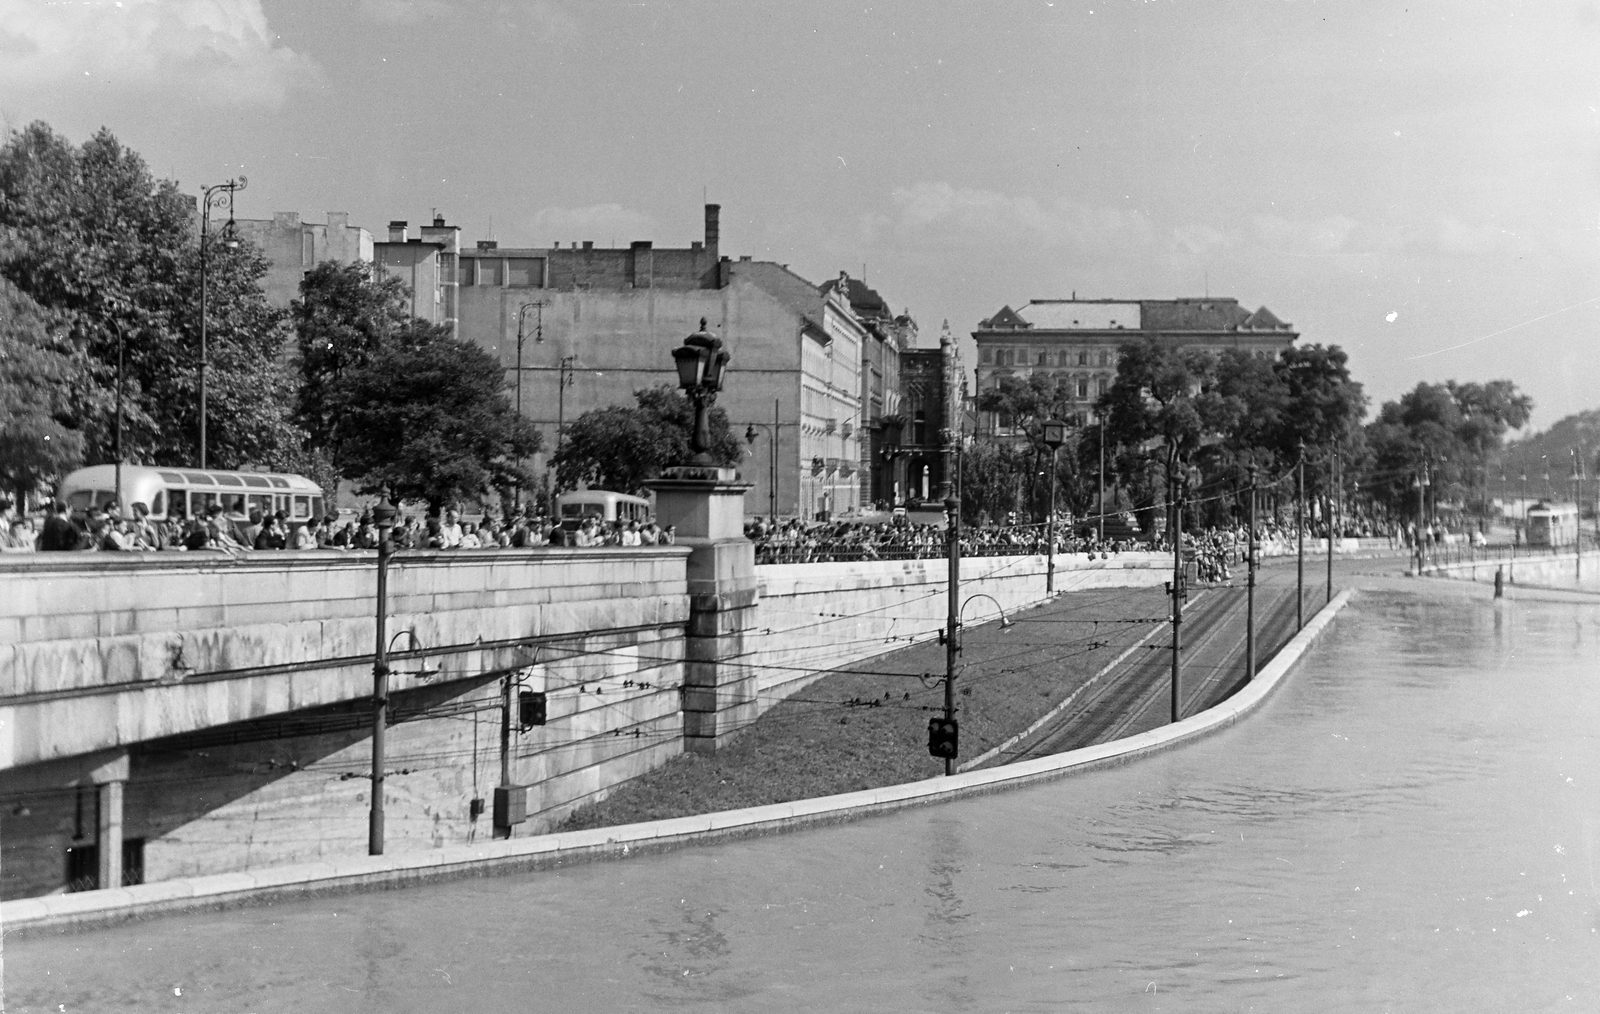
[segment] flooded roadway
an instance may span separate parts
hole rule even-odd
[[[559,870],[160,919],[113,929],[5,942],[6,998],[12,1011],[834,1011],[1411,1011],[1600,1010],[1600,605],[1522,600],[1494,605],[1484,587],[1413,583],[1361,592],[1262,711],[1223,733],[1162,755],[1055,783],[796,833]]]

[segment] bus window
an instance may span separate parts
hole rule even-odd
[[[248,496],[249,506],[252,511],[257,510],[261,511],[264,515],[272,513],[272,498],[270,494],[252,494]]]
[[[293,498],[293,508],[292,517],[298,519],[304,519],[310,517],[310,499],[308,496],[298,495]]]
[[[82,490],[71,493],[67,499],[68,508],[75,512],[87,511],[93,499],[93,492],[88,490]]]
[[[313,517],[324,517],[324,501],[322,497],[311,497]]]
[[[149,506],[152,515],[156,517],[163,517],[166,512],[166,495],[164,490],[157,490],[152,502]]]
[[[173,516],[188,516],[187,491],[170,487],[165,491],[169,505],[169,513]]]
[[[285,512],[287,515],[289,498],[282,494],[275,494],[273,498],[274,502],[274,512]]]

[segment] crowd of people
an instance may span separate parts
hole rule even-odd
[[[113,503],[73,513],[60,503],[48,503],[39,519],[15,511],[11,502],[0,498],[0,551],[218,551],[226,553],[285,550],[311,551],[376,549],[381,535],[370,511],[343,520],[337,513],[303,520],[253,510],[245,519],[226,514],[220,505],[212,505],[204,517],[153,519],[144,503],[135,503],[124,513]],[[523,548],[553,545],[583,547],[664,545],[676,542],[675,526],[635,521],[606,522],[589,516],[569,528],[532,509],[469,521],[453,508],[435,516],[401,512],[391,529],[391,542],[395,549],[468,549]]]
[[[910,522],[900,517],[892,522],[841,521],[810,525],[800,521],[777,522],[758,518],[746,525],[745,535],[755,543],[757,564],[941,558],[949,552],[943,526]],[[961,541],[962,557],[1041,554],[1047,551],[1049,538],[1045,525],[1035,524],[964,526]],[[1098,556],[1147,547],[1146,543],[1129,540],[1078,536],[1063,524],[1056,532],[1056,547],[1059,554],[1085,553]]]

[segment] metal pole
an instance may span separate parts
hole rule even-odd
[[[1174,723],[1180,720],[1180,678],[1183,571],[1182,551],[1182,508],[1181,487],[1174,462],[1175,451],[1169,451],[1169,505],[1173,546],[1172,616],[1170,720]]]
[[[1105,437],[1104,428],[1105,424],[1103,412],[1099,419],[1099,466],[1098,485],[1099,507],[1098,530],[1098,540],[1103,546],[1104,540],[1104,528],[1105,516],[1104,493],[1105,485],[1104,481]]]
[[[117,367],[116,414],[114,436],[115,467],[114,488],[119,518],[128,516],[123,493],[122,470],[124,456],[123,443],[124,348],[123,326],[113,323],[117,330]]]
[[[1326,599],[1331,603],[1333,580],[1333,569],[1335,526],[1333,511],[1334,485],[1337,454],[1330,450],[1328,477],[1328,488],[1325,494],[1325,522],[1327,526],[1327,544]]]
[[[959,572],[960,550],[960,504],[953,495],[945,499],[948,551],[948,600],[946,638],[946,676],[944,690],[944,712],[946,720],[953,720],[955,711],[955,688],[957,657],[960,652],[960,576]],[[945,758],[945,775],[955,774],[955,758]]]
[[[774,418],[772,439],[769,450],[771,480],[769,486],[769,519],[776,525],[776,510],[777,494],[779,441],[780,427],[780,402],[775,397],[774,404]]]
[[[502,696],[500,742],[500,785],[507,788],[512,784],[510,770],[510,722],[512,678],[509,673],[502,681]]]
[[[568,378],[575,356],[566,356],[560,360],[558,376],[558,429],[556,450],[558,454],[561,450],[564,432],[564,393],[568,383]]]
[[[387,719],[388,668],[386,657],[386,596],[387,570],[392,547],[389,537],[391,525],[383,525],[379,531],[375,648],[374,659],[373,734],[370,813],[369,818],[369,855],[382,855],[384,851],[384,790],[385,734]]]
[[[1256,581],[1256,480],[1255,466],[1253,462],[1249,469],[1250,484],[1248,512],[1247,609],[1246,670],[1246,681],[1252,680],[1256,672],[1255,658],[1256,654],[1254,615],[1254,596]]]
[[[1424,497],[1427,480],[1427,470],[1425,462],[1423,469],[1419,473],[1417,482],[1418,500],[1418,517],[1416,533],[1418,566],[1418,577],[1422,575],[1426,560],[1425,507]]]
[[[1055,525],[1055,510],[1057,487],[1057,470],[1056,465],[1057,449],[1052,446],[1050,462],[1050,479],[1049,510],[1047,520],[1047,575],[1046,590],[1047,596],[1053,595],[1054,587],[1055,553],[1056,548]]]
[[[210,203],[212,188],[205,188],[202,197],[202,231],[200,243],[200,264],[201,286],[200,313],[200,356],[198,384],[199,388],[199,469],[207,468],[207,405],[208,357],[207,330],[208,302],[208,230]]]
[[[1304,628],[1304,605],[1305,510],[1304,459],[1304,446],[1302,441],[1299,446],[1299,454],[1296,467],[1297,481],[1296,519],[1298,544],[1297,555],[1297,631]]]

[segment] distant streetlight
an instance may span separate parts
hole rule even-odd
[[[779,452],[780,414],[780,399],[774,399],[774,417],[770,427],[763,423],[751,423],[747,428],[745,436],[748,444],[753,444],[759,435],[756,430],[757,425],[769,430],[769,519],[776,525],[777,469],[777,459]]]
[[[523,418],[522,404],[523,370],[522,360],[525,332],[525,319],[527,312],[531,309],[537,310],[535,337],[535,344],[543,344],[542,327],[542,310],[547,304],[543,301],[523,302],[519,307],[516,343],[516,390],[515,407],[516,415],[519,420]],[[521,506],[520,491],[520,481],[514,486],[514,504],[520,513]]]
[[[1047,521],[1047,572],[1046,595],[1054,595],[1055,550],[1056,546],[1056,501],[1058,474],[1057,462],[1058,450],[1066,440],[1066,423],[1055,418],[1042,423],[1042,440],[1050,449],[1050,487]]]
[[[228,221],[223,230],[224,244],[231,249],[238,246],[233,210],[234,193],[247,187],[248,178],[242,175],[236,179],[203,188],[202,201],[202,230],[200,244],[201,290],[200,311],[199,418],[199,468],[207,468],[207,390],[209,365],[208,348],[208,275],[209,253],[208,237],[210,212],[211,208],[226,205],[229,213]]]

